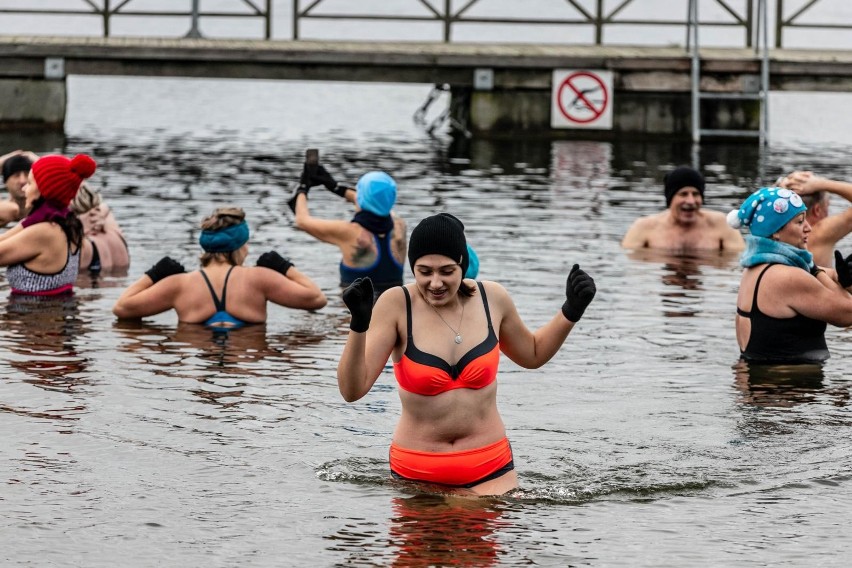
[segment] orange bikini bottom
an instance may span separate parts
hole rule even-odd
[[[454,452],[439,453],[419,451],[402,448],[392,443],[390,449],[390,467],[393,474],[402,479],[469,488],[489,480],[497,478],[514,469],[512,450],[508,439],[504,438],[495,443],[479,448]]]

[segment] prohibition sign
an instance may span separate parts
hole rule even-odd
[[[596,128],[611,128],[611,105],[610,94],[612,81],[610,72],[576,71],[554,71],[554,85],[552,119],[552,126],[557,127]]]

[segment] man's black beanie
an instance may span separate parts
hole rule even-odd
[[[687,166],[681,166],[666,174],[664,181],[664,189],[666,202],[666,206],[669,207],[673,197],[679,190],[685,187],[695,187],[700,193],[702,198],[702,202],[704,201],[705,181],[703,176],[697,171]]]

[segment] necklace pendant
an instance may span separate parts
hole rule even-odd
[[[456,334],[454,341],[457,344],[461,344],[462,342],[462,337],[460,334]]]

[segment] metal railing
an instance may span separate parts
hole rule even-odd
[[[784,0],[777,0],[775,18],[775,47],[782,48],[784,29],[801,28],[835,30],[852,30],[852,23],[824,22],[807,22],[801,21],[801,17],[808,11],[821,1],[819,0],[810,0],[801,6],[790,15],[785,17]]]
[[[686,19],[642,19],[620,17],[627,7],[643,0],[624,0],[608,11],[604,5],[604,0],[595,0],[595,8],[590,10],[581,5],[578,0],[564,0],[574,13],[574,17],[560,18],[531,18],[470,16],[469,11],[482,0],[468,0],[454,11],[452,0],[443,0],[443,7],[435,6],[442,0],[410,0],[423,8],[423,15],[326,12],[318,11],[326,0],[293,0],[292,23],[292,40],[300,39],[300,25],[303,20],[349,20],[416,22],[436,22],[442,26],[442,41],[449,43],[452,39],[453,26],[461,24],[506,24],[590,26],[594,29],[594,45],[602,45],[604,41],[604,31],[607,26],[668,26],[687,27]],[[748,0],[744,13],[740,13],[730,5],[730,0],[710,0],[733,17],[731,21],[701,21],[702,26],[743,27],[745,45],[751,48],[753,40],[753,0]]]
[[[54,8],[5,8],[0,5],[0,17],[4,14],[55,16],[59,15],[76,16],[96,16],[102,20],[102,33],[104,37],[110,37],[112,20],[118,17],[154,17],[187,18],[191,20],[191,27],[186,37],[200,37],[198,22],[200,18],[257,18],[263,21],[265,39],[272,39],[272,0],[233,0],[236,8],[248,8],[248,11],[217,12],[201,10],[199,0],[193,0],[190,11],[163,11],[145,10],[134,8],[140,4],[132,0],[79,0],[74,7],[64,9]]]
[[[605,44],[605,31],[615,26],[680,27],[686,30],[687,47],[689,39],[687,17],[677,17],[669,19],[626,17],[627,7],[639,7],[643,0],[620,0],[614,7],[606,8],[604,0],[594,0],[594,6],[589,8],[578,0],[554,0],[554,5],[569,9],[569,16],[557,18],[472,16],[473,8],[487,4],[487,0],[415,0],[386,2],[381,13],[358,7],[359,2],[350,2],[354,7],[352,12],[325,12],[326,0],[232,0],[234,11],[204,11],[199,0],[192,0],[192,9],[166,11],[143,9],[140,0],[64,0],[68,8],[20,7],[20,2],[14,7],[4,7],[4,1],[0,0],[0,19],[4,15],[63,16],[97,17],[102,22],[102,36],[111,37],[112,22],[117,18],[144,17],[185,18],[191,22],[187,37],[200,37],[198,22],[203,18],[234,19],[259,19],[263,24],[263,39],[272,39],[273,3],[292,5],[292,31],[290,39],[301,39],[301,25],[308,20],[349,21],[432,22],[441,27],[441,41],[452,42],[454,28],[463,25],[497,25],[502,24],[586,26],[593,31],[595,45]],[[852,22],[816,22],[804,20],[822,0],[776,0],[773,26],[775,47],[783,47],[785,29],[852,30]],[[742,28],[744,36],[744,46],[753,47],[756,33],[754,0],[739,0],[738,8],[733,6],[734,0],[703,0],[703,6],[716,6],[728,19],[701,20],[701,28]],[[389,12],[388,5],[412,8],[419,7],[421,14]],[[686,7],[686,2],[672,0],[673,5]]]

